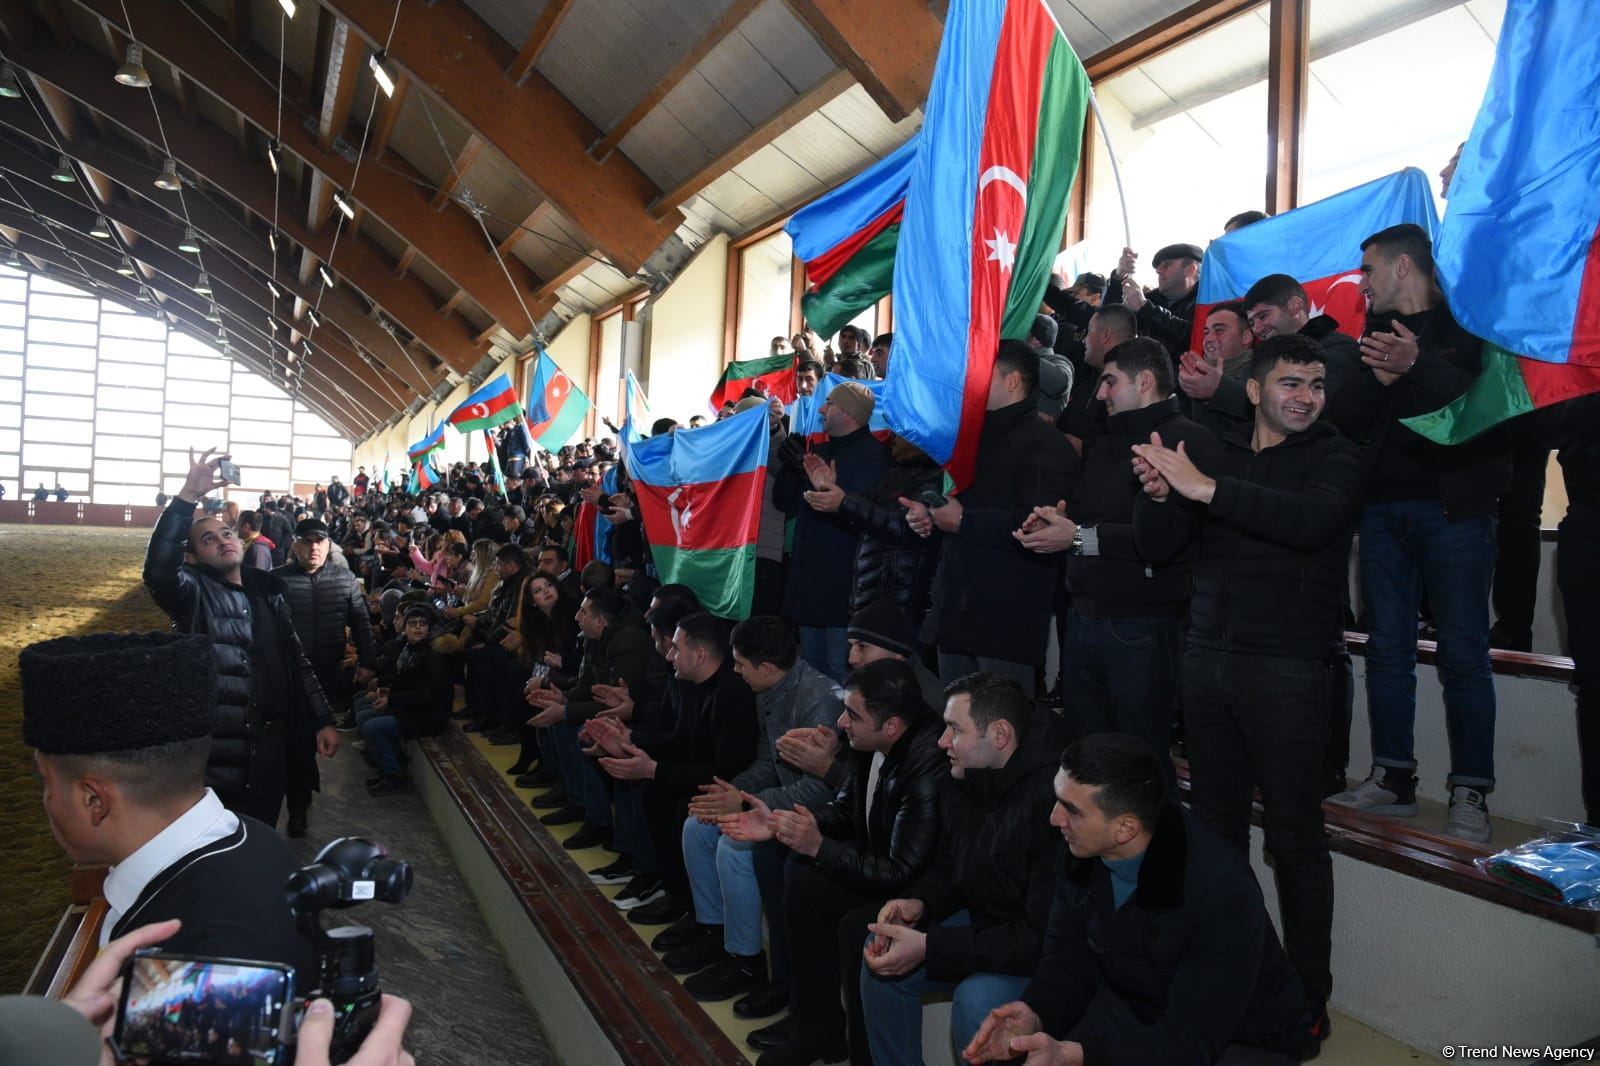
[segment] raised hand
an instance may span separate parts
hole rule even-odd
[[[1210,503],[1216,488],[1216,482],[1201,472],[1189,458],[1184,442],[1180,441],[1176,451],[1163,446],[1157,433],[1152,432],[1152,443],[1132,446],[1134,453],[1159,475],[1172,490],[1189,499],[1202,503]]]
[[[193,449],[189,449],[190,470],[184,485],[177,494],[178,498],[193,504],[212,490],[229,483],[219,475],[219,466],[222,461],[231,459],[231,453],[216,454],[218,449],[208,449],[197,458]]]

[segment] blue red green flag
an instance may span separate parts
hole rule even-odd
[[[591,408],[590,400],[544,350],[540,347],[529,391],[528,430],[532,440],[547,451],[554,452],[564,446],[580,431]]]
[[[491,429],[519,417],[523,413],[509,378],[503,372],[488,381],[468,396],[450,415],[448,421],[463,434],[479,430]]]

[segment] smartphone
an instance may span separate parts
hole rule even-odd
[[[918,497],[919,501],[930,510],[936,510],[946,505],[948,501],[944,495],[932,489],[927,489]]]
[[[244,1062],[275,1065],[291,1061],[294,1036],[294,968],[280,964],[180,955],[148,949],[136,953],[124,966],[121,997],[112,1042],[120,1058],[135,1058],[154,1063],[216,1064],[222,1066]]]
[[[612,500],[610,495],[605,493],[601,493],[596,500],[596,508],[602,512],[612,510]]]
[[[234,485],[240,485],[242,476],[238,465],[227,459],[219,459],[218,464],[218,472],[225,481]]]

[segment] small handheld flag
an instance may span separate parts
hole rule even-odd
[[[529,433],[532,441],[549,452],[555,452],[568,443],[579,431],[591,408],[590,400],[544,350],[540,348],[530,388],[528,410]]]
[[[449,422],[464,434],[479,430],[490,429],[512,420],[522,413],[509,379],[503,372],[491,379],[467,397],[449,417]]]

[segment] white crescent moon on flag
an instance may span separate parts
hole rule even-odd
[[[1002,165],[993,165],[983,172],[979,180],[978,189],[980,193],[991,182],[1000,181],[1017,191],[1026,205],[1028,192],[1026,184],[1016,172]]]
[[[477,403],[469,407],[467,412],[469,419],[476,419],[488,417],[489,410],[486,404],[482,403]]]

